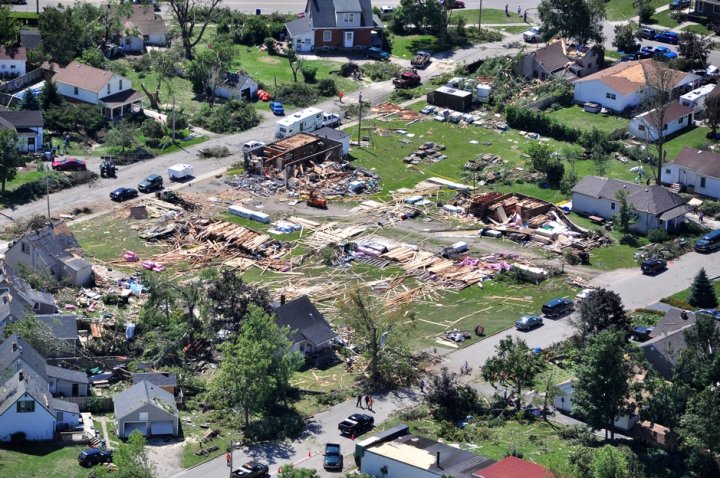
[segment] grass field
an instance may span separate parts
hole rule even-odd
[[[14,478],[87,478],[88,471],[78,465],[78,454],[86,447],[78,446],[59,447],[51,443],[37,442],[24,447],[12,448],[3,446],[0,450],[0,473],[3,477]]]
[[[581,129],[588,130],[595,128],[606,133],[610,133],[620,128],[626,128],[629,123],[628,119],[616,116],[588,113],[579,105],[574,105],[569,107],[560,109],[549,113],[548,116],[552,117],[569,125]]]
[[[482,26],[489,25],[515,23],[523,23],[523,17],[518,15],[516,9],[514,12],[511,8],[509,16],[506,16],[503,9],[498,9],[482,8]],[[453,10],[450,18],[463,18],[468,25],[478,25],[479,9],[463,9],[461,10]]]
[[[681,300],[687,303],[689,299],[690,295],[690,288],[688,288],[675,294],[669,297],[680,300]],[[715,290],[717,296],[720,297],[720,280],[715,279],[714,281],[711,276]]]
[[[669,28],[674,28],[678,26],[678,22],[671,17],[671,10],[665,10],[657,13],[651,17],[650,25],[658,25],[663,26]]]
[[[403,36],[395,35],[392,36],[392,55],[404,59],[411,60],[417,50],[426,50],[432,53],[441,50],[436,36],[426,34],[424,35],[407,35]]]
[[[668,141],[665,143],[664,148],[666,152],[666,157],[668,162],[673,160],[677,155],[685,146],[694,147],[710,143],[718,143],[715,141],[707,138],[707,134],[710,130],[704,127],[693,127],[687,130],[683,130],[680,134],[670,136]]]
[[[591,267],[602,270],[611,270],[621,268],[637,267],[638,262],[634,259],[634,255],[637,251],[637,247],[620,243],[621,234],[616,229],[608,233],[616,240],[612,246],[594,249],[590,251],[590,257]],[[593,230],[604,230],[604,227],[593,223],[588,219],[573,213],[570,218],[574,223],[586,229]],[[634,236],[637,242],[637,246],[641,246],[649,244],[649,240],[643,236]]]
[[[606,3],[607,19],[611,21],[622,20],[626,20],[638,15],[638,12],[637,8],[633,7],[633,0],[610,0]],[[668,3],[667,0],[651,0],[648,4],[656,9]]]
[[[710,35],[714,33],[713,31],[709,29],[705,26],[701,24],[694,24],[682,28],[682,31],[689,31],[697,34],[704,35]]]

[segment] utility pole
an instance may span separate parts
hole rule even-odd
[[[361,134],[362,112],[362,95],[360,92],[359,97],[359,107],[358,114],[359,118],[358,123],[358,147],[361,148],[361,144],[362,138]]]
[[[638,13],[638,24],[639,28],[641,28],[642,22],[642,10],[645,5],[646,4],[650,3],[651,0],[633,0],[633,7],[637,9]]]
[[[49,174],[46,174],[46,189],[47,209],[47,213],[48,223],[51,223],[50,208],[50,201],[49,180]]]
[[[479,32],[481,28],[482,18],[482,0],[480,0],[479,8],[478,27],[478,32]]]

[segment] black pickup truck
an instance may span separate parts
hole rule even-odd
[[[374,417],[364,414],[353,414],[339,424],[338,428],[343,435],[352,436],[357,436],[372,429],[374,425]]]
[[[262,464],[255,462],[251,461],[232,471],[231,476],[233,478],[263,478],[270,477],[268,465]]]

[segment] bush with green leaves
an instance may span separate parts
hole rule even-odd
[[[266,37],[263,43],[269,56],[275,56],[277,52],[275,48],[275,42],[273,38],[271,37]]]
[[[196,124],[215,133],[229,133],[248,130],[256,126],[260,123],[260,119],[254,108],[248,102],[231,100],[225,103],[212,106],[204,103],[200,110],[195,116],[194,120]]]
[[[530,110],[522,107],[512,106],[507,106],[505,109],[506,120],[509,126],[518,129],[535,132],[543,136],[547,136],[560,141],[564,141],[574,143],[578,141],[582,134],[580,130],[576,128],[570,127],[559,121],[542,113]]]
[[[668,232],[663,229],[650,229],[647,234],[648,239],[653,243],[662,243],[666,242],[669,238]]]
[[[395,77],[402,69],[399,65],[389,62],[373,62],[371,63],[367,63],[361,66],[361,69],[364,75],[375,81],[386,81]]]
[[[702,205],[698,208],[704,214],[709,217],[715,218],[720,216],[720,201],[704,200]]]
[[[147,118],[142,124],[140,128],[142,133],[145,138],[152,139],[158,139],[162,138],[165,134],[165,130],[162,124],[153,118]]]
[[[337,84],[334,79],[328,78],[324,78],[319,80],[315,86],[317,91],[320,96],[327,97],[335,97],[338,93],[338,89]]]
[[[303,77],[305,83],[311,84],[316,83],[317,79],[317,73],[318,67],[314,65],[305,63],[301,68],[301,73]]]
[[[304,107],[312,105],[318,101],[318,94],[317,90],[314,86],[301,83],[283,83],[273,90],[273,95],[274,99],[281,102],[299,107]]]

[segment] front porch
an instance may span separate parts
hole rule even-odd
[[[143,107],[143,94],[131,89],[105,97],[100,99],[100,103],[103,108],[103,114],[111,119],[120,118],[129,113],[142,111]]]

